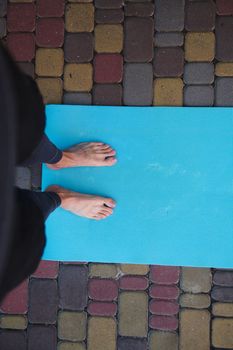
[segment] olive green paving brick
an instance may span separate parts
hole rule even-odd
[[[197,33],[191,32],[186,34],[185,39],[185,57],[186,61],[208,61],[208,62],[213,60],[215,55],[215,37],[214,33],[210,32],[205,33],[197,32]]]
[[[181,307],[191,308],[198,309],[204,309],[209,307],[211,303],[211,300],[209,295],[207,294],[197,294],[185,293],[180,296],[179,303]]]
[[[86,330],[87,316],[85,312],[62,311],[61,311],[60,311],[58,315],[58,335],[59,339],[65,340],[76,341],[81,341],[85,340],[86,336]]]
[[[149,267],[148,265],[134,264],[121,264],[120,267],[120,269],[123,274],[136,275],[146,275],[149,271]]]
[[[187,309],[180,312],[180,318],[179,331],[180,329],[179,338],[179,350],[210,350],[210,313],[206,310],[191,310]]]
[[[111,278],[115,278],[117,274],[117,266],[113,264],[94,264],[94,263],[89,265],[89,276],[92,277]]]
[[[102,317],[91,317],[89,318],[88,327],[87,350],[116,350],[116,342],[117,326],[116,322],[114,318]]]
[[[215,69],[215,74],[216,76],[220,76],[233,77],[233,63],[224,63],[220,62],[216,64]]]
[[[119,53],[122,51],[123,47],[123,26],[119,24],[105,25],[100,24],[95,26],[95,48],[96,52],[101,53]]]
[[[59,344],[58,345],[57,350],[86,350],[86,347],[84,343],[71,342],[67,342],[61,341],[57,343]]]
[[[161,331],[151,331],[149,337],[149,350],[178,350],[178,334],[173,332]]]
[[[36,81],[40,91],[43,97],[44,104],[60,104],[62,101],[63,85],[63,81],[59,78],[38,78]]]
[[[197,293],[207,293],[210,291],[212,283],[212,277],[211,270],[208,268],[199,268],[183,267],[181,270],[181,280],[180,285],[182,290],[186,292]]]
[[[120,335],[124,336],[147,337],[148,327],[148,297],[147,293],[143,292],[122,292],[119,297],[119,325],[118,330]]]
[[[51,49],[44,48],[40,48],[36,51],[35,66],[35,70],[36,74],[40,76],[57,77],[61,76],[63,73],[64,58],[64,54],[63,50],[59,48]]]
[[[27,325],[28,321],[26,316],[22,315],[0,315],[0,328],[7,329],[14,329],[23,330],[27,328]]]
[[[92,89],[93,81],[93,68],[91,64],[89,63],[86,63],[82,64],[66,64],[64,70],[64,89],[67,91],[87,92],[91,90]]]
[[[65,14],[65,28],[67,32],[92,32],[94,28],[94,8],[93,4],[88,4],[79,3],[75,4],[67,4]]]
[[[212,304],[212,313],[214,316],[227,317],[232,317],[233,319],[233,303],[223,303],[217,302]]]
[[[160,106],[182,106],[183,104],[183,80],[179,78],[159,78],[154,80],[154,98],[153,105]]]
[[[233,318],[229,319],[219,318],[215,318],[212,322],[212,345],[217,348],[232,349],[233,347]]]

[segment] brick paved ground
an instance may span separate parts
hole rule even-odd
[[[62,0],[12,0],[8,5],[6,0],[0,0],[0,35],[23,70],[35,78],[46,103],[87,104],[104,105],[233,106],[233,0],[202,1],[155,0],[155,4],[148,0],[122,0],[73,0],[69,2]],[[0,350],[85,350],[190,350],[233,349],[233,271],[193,268],[84,263],[63,263],[42,261],[36,272],[7,296],[0,308]],[[18,170],[18,177],[25,187],[40,187],[39,169],[22,169]]]

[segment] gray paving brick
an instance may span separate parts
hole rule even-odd
[[[155,40],[154,42],[156,47],[175,47],[182,46],[184,42],[184,37],[183,33],[178,32],[170,33],[157,32],[155,36]]]
[[[5,331],[0,331],[0,349],[3,350],[27,350],[27,347],[26,334],[24,331],[20,331],[4,330]]]
[[[215,284],[221,286],[229,287],[233,287],[233,270],[231,271],[223,271],[219,270],[221,271],[217,271],[214,273],[213,282]]]
[[[233,288],[228,287],[224,287],[214,286],[211,293],[211,297],[216,301],[223,302],[233,302]]]
[[[29,305],[28,318],[30,323],[39,323],[54,324],[56,323],[58,303],[58,294],[57,281],[54,279],[34,279],[34,278],[30,280],[29,287]]]
[[[31,173],[29,168],[27,167],[23,167],[19,166],[15,168],[17,169],[16,170],[15,185],[20,188],[25,189],[31,189]]]
[[[233,42],[232,38],[233,28],[233,16],[218,16],[216,22],[216,27],[215,31],[216,39],[216,57],[219,61],[230,62],[228,61],[233,61]]]
[[[197,85],[195,86],[190,85],[185,87],[184,92],[184,105],[187,106],[212,106],[214,102],[214,90],[212,86]]]
[[[6,15],[7,11],[7,0],[0,0],[0,17],[2,17]]]
[[[214,80],[214,65],[211,63],[186,63],[184,69],[184,82],[187,84],[212,84]]]
[[[28,350],[56,350],[57,344],[57,331],[55,326],[41,326],[29,325],[28,330]]]
[[[148,63],[143,64],[139,63],[135,63],[131,64],[125,64],[124,71],[124,75],[123,84],[124,88],[123,99],[125,105],[133,105],[137,106],[150,105],[152,104],[153,88],[152,86],[153,82],[153,74],[152,65]]]
[[[147,348],[147,340],[145,339],[138,339],[127,337],[120,337],[118,340],[118,350],[146,350]]]
[[[64,104],[85,105],[91,105],[92,103],[92,97],[90,93],[74,93],[70,92],[72,93],[65,93],[63,97],[63,102]]]
[[[61,264],[60,267],[58,279],[59,283],[60,305],[61,308],[73,310],[82,310],[86,307],[87,303],[87,291],[88,271],[86,266],[66,265]]]
[[[0,38],[1,38],[5,37],[7,32],[6,29],[6,19],[4,18],[0,18]]]
[[[215,105],[218,106],[233,106],[233,78],[217,78],[215,81]]]
[[[185,1],[183,0],[155,0],[155,29],[158,31],[166,32],[175,31],[182,31],[184,27],[184,5]]]

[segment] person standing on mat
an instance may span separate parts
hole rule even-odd
[[[80,216],[95,220],[105,219],[112,214],[116,204],[113,199],[99,196],[77,193],[56,185],[49,186],[44,193],[20,189],[14,186],[16,165],[27,166],[39,163],[46,163],[47,166],[55,171],[62,168],[85,166],[113,166],[116,162],[116,152],[108,145],[101,142],[89,142],[77,144],[65,150],[58,149],[49,139],[44,132],[46,123],[45,110],[42,97],[34,80],[20,70],[3,44],[0,41],[0,157],[1,163],[0,186],[0,302],[7,293],[18,285],[35,271],[38,266],[46,244],[45,227],[45,221],[51,212],[60,206],[64,209]]]

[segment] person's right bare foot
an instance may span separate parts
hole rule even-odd
[[[92,195],[82,194],[78,192],[74,192],[57,185],[52,185],[45,189],[46,191],[53,192],[57,193],[61,199],[61,206],[62,208],[71,212],[79,216],[80,216],[92,219],[99,220],[103,219],[107,217],[113,213],[113,209],[116,204],[114,200],[110,198]]]

